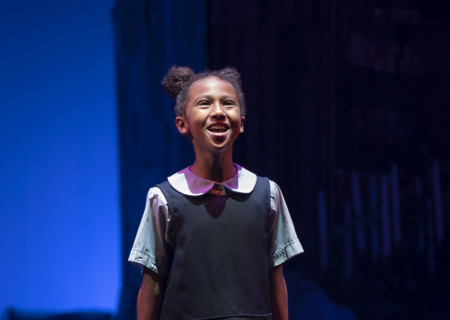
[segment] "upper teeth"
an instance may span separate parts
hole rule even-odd
[[[224,126],[212,126],[211,125],[210,130],[223,130],[224,132],[225,128]]]

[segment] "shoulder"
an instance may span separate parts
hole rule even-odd
[[[266,180],[269,180],[270,194],[273,197],[277,197],[281,194],[281,190],[279,185],[274,181],[269,179]]]
[[[281,189],[277,183],[271,180],[269,180],[270,188],[270,204],[272,209],[276,211],[280,208],[280,204],[282,208],[284,203],[284,198]]]
[[[278,184],[275,182],[269,179],[268,178],[271,192],[271,194],[274,193],[272,194],[277,194],[281,193],[281,190]]]
[[[165,196],[160,187],[160,183],[159,185],[152,187],[148,190],[147,195],[147,201],[151,203],[153,205],[156,203],[160,205],[165,205],[167,204],[167,200]]]
[[[270,195],[271,201],[276,201],[280,198],[281,194],[281,190],[279,186],[276,182],[265,176],[261,176],[254,173],[238,165],[237,164],[239,176],[239,185],[248,185],[252,187],[248,189],[254,190],[253,189],[257,181],[264,183],[269,183]]]

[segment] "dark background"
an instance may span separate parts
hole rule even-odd
[[[150,113],[158,112],[161,120],[173,127],[173,117],[161,111],[162,97],[157,101],[155,95],[163,94],[158,82],[172,64],[185,65],[215,69],[233,65],[241,72],[249,110],[246,122],[246,132],[238,140],[235,147],[235,160],[256,173],[268,176],[280,184],[306,252],[285,265],[291,293],[291,306],[300,305],[306,294],[297,290],[303,280],[289,281],[292,274],[299,274],[320,284],[333,301],[348,306],[359,319],[442,319],[450,314],[447,305],[449,294],[448,244],[445,235],[448,230],[448,206],[450,157],[449,140],[450,30],[449,11],[443,1],[227,1],[215,0],[184,5],[176,1],[162,9],[166,14],[164,28],[152,13],[153,2],[148,3],[149,15],[146,21],[150,37],[148,51],[150,73],[149,80]],[[170,131],[165,142],[170,154],[175,146],[185,155],[177,164],[171,157],[155,159],[155,154],[142,155],[153,165],[144,166],[151,180],[163,179],[167,169],[177,170],[190,163],[192,151],[175,137],[176,131]],[[169,52],[155,49],[154,40],[166,47],[171,28],[175,29]],[[127,145],[132,125],[124,120],[121,135]],[[205,25],[204,48],[199,41],[199,21]],[[149,127],[146,139],[160,137]],[[129,104],[123,100],[119,105],[125,113]],[[122,159],[122,174],[129,174]],[[125,248],[130,247],[131,233],[129,240],[124,239]],[[161,167],[161,176],[150,173]],[[166,26],[167,21],[176,21],[172,27]],[[164,56],[158,61],[155,50]],[[300,315],[294,309],[290,316]],[[127,157],[134,165],[136,159]],[[202,17],[199,6],[205,10]]]
[[[171,65],[189,65],[197,71],[234,66],[241,72],[248,108],[245,132],[235,145],[235,161],[258,174],[267,176],[281,185],[305,253],[287,263],[285,268],[290,296],[291,319],[447,319],[450,314],[450,275],[448,251],[450,176],[450,58],[450,11],[445,1],[416,1],[255,0],[133,1],[117,0],[112,13],[115,29],[122,216],[123,280],[118,319],[132,319],[140,280],[139,271],[126,262],[143,210],[143,198],[148,188],[192,161],[192,147],[177,134],[174,126],[173,101],[165,95],[159,82]],[[343,312],[338,305],[349,307]]]

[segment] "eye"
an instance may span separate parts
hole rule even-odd
[[[207,100],[200,100],[197,104],[197,105],[202,106],[207,106],[211,103]]]
[[[234,106],[235,104],[236,103],[232,100],[225,100],[224,103],[224,105],[230,106]]]

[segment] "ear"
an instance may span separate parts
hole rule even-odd
[[[176,124],[176,126],[178,130],[181,134],[186,135],[189,131],[189,130],[184,117],[180,116],[177,116],[175,120]]]
[[[240,133],[243,133],[244,131],[245,116],[241,116],[241,122],[240,129]]]

